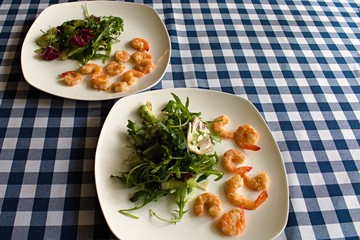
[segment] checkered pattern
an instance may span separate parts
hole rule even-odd
[[[246,98],[253,102],[267,122],[280,148],[286,167],[290,193],[290,210],[288,223],[280,239],[360,239],[360,177],[359,173],[360,143],[360,83],[360,15],[358,5],[352,0],[286,1],[271,0],[235,1],[231,0],[169,1],[141,1],[155,8],[165,23],[171,39],[172,49],[171,62],[162,81],[153,88],[194,87],[216,90],[235,94]],[[106,224],[97,199],[94,181],[94,157],[97,140],[104,120],[115,101],[89,102],[66,100],[46,94],[28,85],[21,74],[20,53],[22,42],[32,22],[43,9],[56,1],[30,1],[4,0],[0,5],[0,204],[0,239],[110,239],[114,238]]]

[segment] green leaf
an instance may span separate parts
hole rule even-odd
[[[152,106],[149,101],[138,109],[139,115],[142,121],[138,121],[128,120],[127,129],[130,145],[134,150],[134,154],[127,158],[126,163],[130,168],[130,170],[119,174],[119,179],[129,188],[134,188],[134,193],[130,200],[137,204],[134,208],[122,210],[126,212],[138,209],[167,195],[171,195],[175,196],[177,209],[173,211],[177,214],[174,219],[164,219],[152,211],[151,214],[162,220],[175,223],[181,220],[186,212],[186,205],[189,195],[197,185],[196,183],[205,179],[212,175],[216,176],[216,181],[224,175],[217,167],[219,161],[219,157],[216,153],[199,155],[187,150],[187,131],[191,120],[196,116],[200,116],[200,113],[191,113],[188,108],[190,104],[188,97],[184,106],[179,97],[172,93],[173,98],[165,105],[161,111],[161,118],[156,118],[152,110]]]

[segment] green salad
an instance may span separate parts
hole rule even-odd
[[[112,177],[118,179],[129,188],[133,189],[134,193],[129,201],[136,203],[133,208],[120,210],[119,212],[132,217],[137,218],[131,211],[138,209],[165,196],[171,195],[175,197],[175,201],[178,209],[174,210],[177,215],[172,219],[164,219],[151,210],[152,214],[162,220],[175,223],[180,221],[186,212],[185,205],[190,195],[198,184],[206,179],[211,175],[215,175],[215,181],[219,180],[223,177],[223,173],[217,167],[219,161],[219,157],[213,149],[214,144],[221,140],[210,131],[208,125],[211,123],[201,120],[201,113],[195,113],[188,111],[189,101],[188,97],[184,106],[178,96],[172,94],[174,100],[170,100],[162,110],[159,116],[156,117],[152,109],[152,104],[148,102],[140,107],[138,111],[141,121],[136,121],[128,120],[127,129],[130,144],[133,150],[133,154],[126,159],[125,163],[130,169]]]
[[[83,65],[92,60],[100,59],[104,62],[108,60],[111,54],[112,44],[119,42],[119,37],[124,29],[124,23],[122,18],[113,16],[98,16],[90,15],[85,7],[85,19],[79,19],[67,21],[56,27],[51,27],[38,38],[36,42],[39,47],[35,52],[40,55],[43,59],[48,61],[60,58],[63,60],[70,59],[76,60]]]

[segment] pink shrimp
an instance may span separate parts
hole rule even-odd
[[[152,57],[148,52],[138,51],[136,52],[132,55],[132,59],[135,64],[139,64],[144,61],[152,61]]]
[[[126,82],[122,82],[118,81],[116,82],[114,82],[111,86],[111,87],[114,93],[115,92],[121,92],[128,91],[128,84]]]
[[[145,74],[136,70],[130,70],[126,72],[122,75],[122,81],[127,83],[129,86],[133,84],[138,80],[136,79],[143,77],[144,75]]]
[[[261,150],[260,149],[260,147],[256,145],[255,145],[259,137],[259,136],[256,130],[250,125],[246,125],[248,124],[239,126],[234,135],[235,142],[239,148],[255,151]]]
[[[194,209],[195,215],[200,216],[202,216],[204,214],[204,210],[205,206],[208,207],[208,214],[213,217],[217,217],[220,214],[221,210],[221,203],[220,199],[217,195],[210,193],[203,193],[196,198],[195,203],[195,207]]]
[[[139,71],[145,74],[151,73],[155,68],[155,66],[153,62],[149,60],[145,60],[147,61],[143,61],[140,63],[135,65],[135,70]]]
[[[65,84],[69,86],[73,86],[79,84],[82,80],[83,78],[80,72],[76,71],[68,71],[61,74],[60,77],[63,78]]]
[[[244,174],[241,175],[244,181],[244,184],[249,188],[255,191],[259,191],[267,189],[267,187],[269,180],[269,176],[265,172],[261,172],[256,175],[256,176],[252,178]]]
[[[136,38],[132,39],[130,43],[133,48],[139,51],[149,51],[150,49],[150,45],[148,41],[142,38]]]
[[[80,68],[80,72],[84,74],[88,74],[94,76],[100,74],[102,71],[102,67],[96,64],[92,63],[89,63],[85,65]]]
[[[244,209],[240,208],[235,208],[227,212],[219,219],[218,223],[218,227],[225,235],[230,236],[234,236],[239,234],[244,231],[244,230],[246,226],[245,214]]]
[[[234,133],[230,131],[225,130],[224,127],[226,125],[229,123],[229,119],[226,115],[222,115],[218,117],[214,120],[213,127],[213,131],[218,134],[219,134],[220,137],[227,138],[232,138],[234,137]]]
[[[230,149],[225,152],[223,156],[223,160],[222,162],[225,169],[234,173],[241,174],[243,174],[251,170],[253,168],[250,166],[245,166],[239,167],[235,165],[235,163],[240,164],[242,164],[244,161],[246,157],[245,154],[238,150],[232,149]]]
[[[124,63],[128,62],[130,58],[130,54],[125,50],[120,50],[122,51],[116,51],[114,55],[114,59],[119,63]]]
[[[120,74],[124,71],[126,67],[125,64],[117,62],[118,61],[111,61],[106,67],[106,69],[107,73],[111,76],[115,76]]]
[[[226,195],[230,202],[239,207],[241,207],[245,209],[252,210],[256,209],[258,207],[267,199],[268,195],[266,190],[263,190],[260,194],[255,201],[254,201],[247,199],[241,195],[237,192],[238,188],[244,185],[244,181],[240,175],[234,175],[231,179],[227,181],[225,191],[226,191]]]
[[[109,76],[107,75],[98,75],[94,77],[93,78],[91,84],[93,88],[100,90],[106,91],[109,87],[110,85]]]

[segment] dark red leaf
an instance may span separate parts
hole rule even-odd
[[[41,55],[44,60],[49,60],[47,61],[53,60],[59,57],[60,56],[60,52],[55,49],[51,47],[47,47],[41,54]]]
[[[89,41],[95,37],[91,30],[87,29],[82,29],[82,30],[78,32],[79,33],[73,35],[71,39],[72,44],[82,47],[86,45]]]

